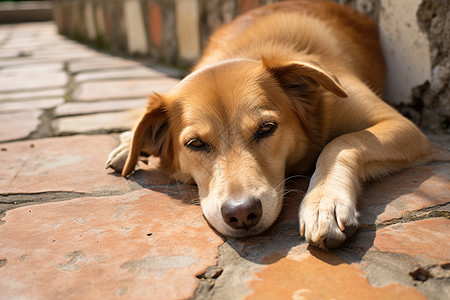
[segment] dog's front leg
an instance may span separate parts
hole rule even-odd
[[[340,246],[350,235],[354,233],[358,225],[357,218],[356,202],[361,183],[365,181],[404,167],[426,156],[429,151],[429,143],[420,131],[409,121],[398,114],[395,113],[365,130],[346,134],[332,140],[323,150],[317,161],[316,170],[312,178],[307,192],[301,204],[299,215],[301,236],[305,236],[308,243],[323,248],[334,248]]]
[[[129,153],[130,147],[131,142],[133,134],[131,131],[125,131],[120,136],[120,145],[111,152],[105,165],[106,168],[111,168],[117,172],[121,173],[122,171]]]

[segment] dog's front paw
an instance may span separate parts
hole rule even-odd
[[[347,197],[333,193],[327,193],[319,191],[312,191],[307,193],[301,204],[299,213],[300,227],[300,234],[305,237],[306,241],[312,245],[323,249],[332,248],[336,248],[342,245],[347,238],[354,234],[358,226],[357,218],[358,214],[355,207],[355,201]]]
[[[105,168],[111,168],[117,172],[121,173],[125,164],[127,158],[129,153],[130,145],[132,137],[132,132],[128,131],[123,133],[120,136],[120,145],[111,152],[105,165]]]

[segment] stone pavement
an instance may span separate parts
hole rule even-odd
[[[152,158],[127,180],[103,168],[107,155],[118,143],[117,133],[130,128],[145,105],[145,95],[154,90],[163,93],[179,81],[169,76],[168,69],[149,67],[142,63],[97,52],[59,36],[52,22],[0,26],[0,219],[0,299],[332,299],[448,299],[450,292],[450,152],[434,145],[432,161],[367,185],[360,198],[361,228],[342,248],[327,253],[309,246],[298,235],[297,208],[308,183],[307,178],[289,181],[285,205],[279,220],[266,234],[246,240],[224,239],[209,228],[196,203],[196,187],[178,184],[158,171],[156,160]]]

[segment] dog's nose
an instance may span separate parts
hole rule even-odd
[[[256,198],[248,198],[250,199],[238,200],[230,200],[223,204],[221,208],[222,217],[227,224],[231,227],[235,229],[243,229],[247,230],[252,227],[256,225],[259,221],[261,217],[262,213],[262,208],[261,201]]]

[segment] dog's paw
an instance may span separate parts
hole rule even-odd
[[[120,145],[116,148],[110,153],[104,168],[111,168],[116,171],[120,173],[122,172],[124,166],[129,153],[129,150],[132,137],[132,132],[128,131],[123,133],[120,136]]]
[[[358,226],[357,218],[358,214],[355,207],[355,202],[349,198],[330,193],[314,192],[312,191],[306,195],[302,202],[299,213],[300,227],[300,235],[304,237],[309,244],[324,249],[336,248],[342,245],[347,238],[354,234]]]

